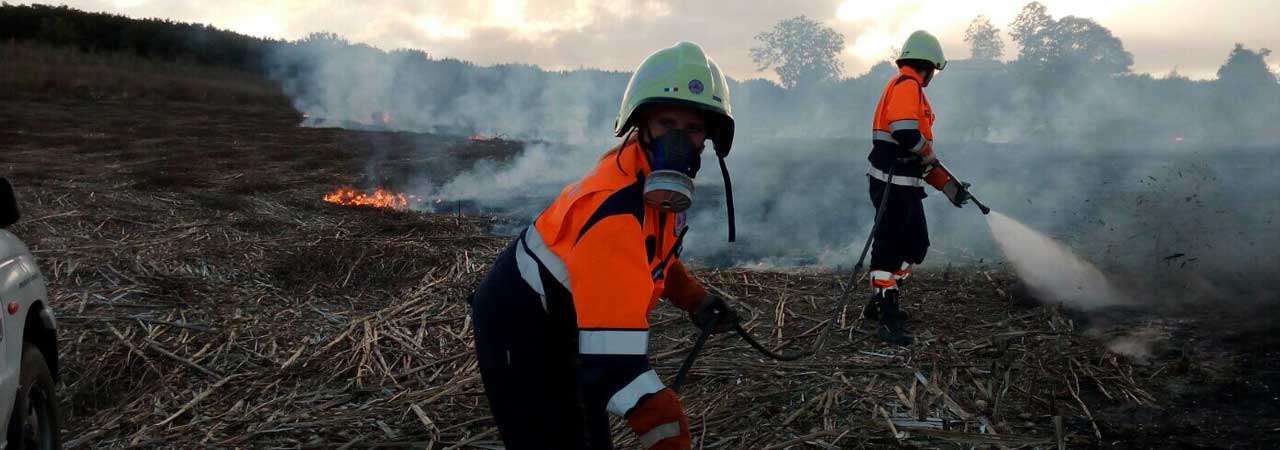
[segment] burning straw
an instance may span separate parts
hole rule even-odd
[[[410,205],[410,201],[417,202],[421,201],[417,196],[389,190],[379,187],[368,193],[358,190],[351,186],[344,186],[322,196],[325,202],[349,206],[363,206],[401,210],[407,209]]]

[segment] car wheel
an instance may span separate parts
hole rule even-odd
[[[14,450],[61,450],[60,431],[60,416],[51,373],[44,357],[37,347],[28,343],[24,345],[20,375],[20,383],[8,431],[8,448]]]

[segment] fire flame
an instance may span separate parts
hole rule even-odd
[[[324,202],[350,206],[367,206],[379,208],[387,208],[401,210],[408,208],[409,200],[413,200],[417,197],[387,190],[380,187],[375,189],[370,193],[366,193],[349,186],[342,186],[323,196]]]

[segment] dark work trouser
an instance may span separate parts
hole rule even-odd
[[[542,307],[539,295],[528,286],[520,276],[511,245],[495,261],[489,273],[471,299],[476,352],[484,388],[502,439],[508,450],[575,450],[591,448],[579,384],[580,373],[577,362],[576,326],[564,331],[563,326],[556,326]],[[609,438],[606,419],[603,439],[607,442]]]
[[[891,272],[899,271],[903,263],[918,264],[924,260],[929,244],[928,230],[922,202],[925,195],[922,187],[894,185],[890,188],[888,201],[879,227],[876,231],[873,242],[870,269]],[[880,180],[869,177],[869,190],[871,202],[878,209],[887,184]]]

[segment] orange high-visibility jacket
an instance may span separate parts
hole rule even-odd
[[[895,77],[889,81],[885,87],[874,115],[872,130],[873,149],[869,159],[872,167],[868,171],[869,175],[882,181],[888,181],[887,173],[895,160],[912,155],[918,156],[921,162],[912,164],[897,164],[894,168],[893,185],[923,187],[926,183],[940,190],[950,179],[950,174],[931,163],[936,161],[933,151],[933,137],[932,126],[935,120],[932,108],[924,94],[922,76],[909,66],[903,66]],[[920,138],[909,146],[894,136],[910,131],[917,131]]]
[[[557,293],[567,291],[576,319],[584,396],[589,408],[594,397],[612,413],[625,416],[648,448],[687,448],[687,423],[675,393],[664,386],[646,358],[649,329],[647,314],[663,296],[685,310],[691,310],[707,293],[679,262],[677,237],[685,225],[685,216],[649,207],[643,200],[644,177],[652,170],[636,139],[630,139],[604,155],[593,170],[579,181],[565,187],[558,197],[522,235],[516,254],[522,278],[543,297],[544,309]]]

